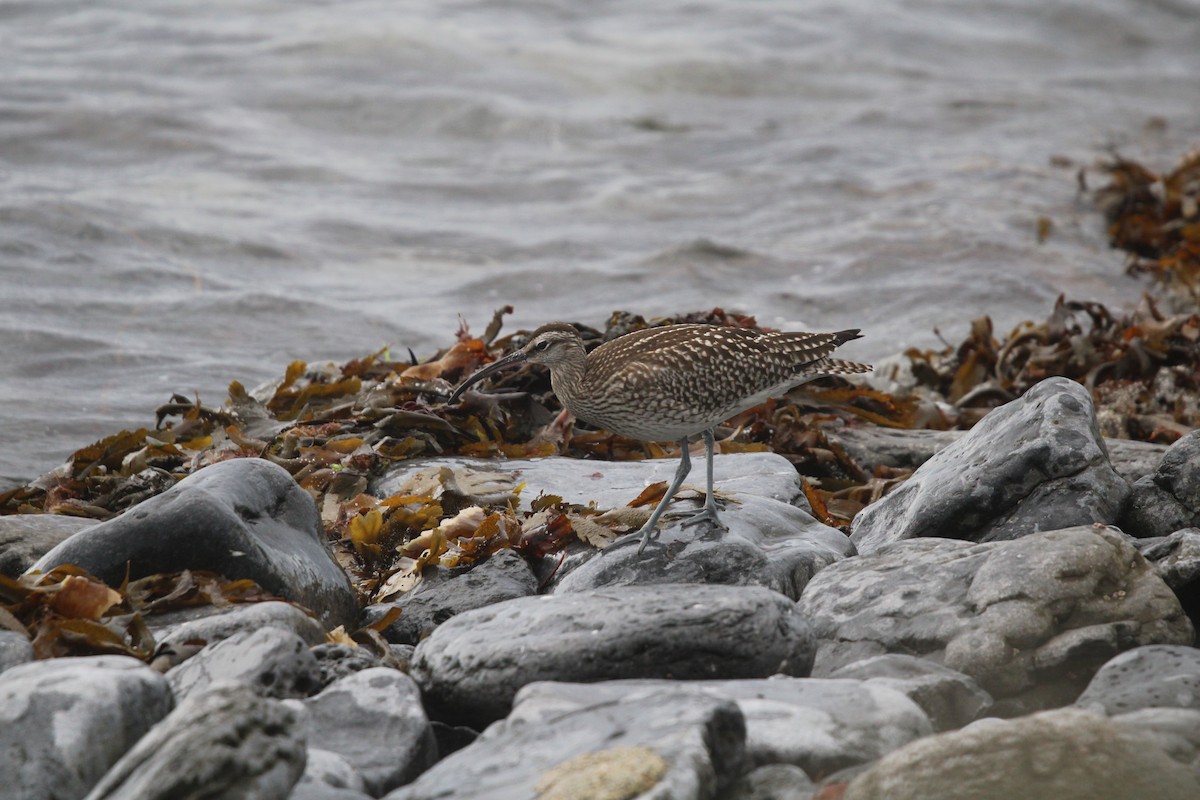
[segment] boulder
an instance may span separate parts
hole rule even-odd
[[[174,800],[196,796],[196,787],[203,787],[204,797],[251,798],[258,800],[287,800],[305,767],[305,744],[297,713],[280,702],[260,696],[250,687],[239,684],[227,684],[190,696],[131,748],[87,795],[86,800]]]
[[[173,700],[166,678],[135,659],[125,656],[96,656],[51,659],[14,666],[0,674],[0,783],[8,800],[73,800],[83,797],[125,753],[172,710]]]
[[[661,678],[681,680],[766,677],[778,673],[807,676],[812,661],[812,640],[808,625],[788,598],[764,588],[683,584],[617,587],[569,594],[521,598],[462,613],[445,623],[418,646],[411,667],[432,717],[445,722],[479,727],[507,715],[518,688],[538,680],[589,682],[626,678]]]
[[[294,708],[302,710],[302,726],[308,742],[341,757],[361,779],[365,791],[376,797],[411,780],[432,765],[437,759],[436,741],[421,703],[420,693],[412,679],[397,670],[385,668],[372,668],[350,674],[334,683],[317,695],[302,701],[290,701]]]
[[[308,696],[320,686],[320,668],[306,643],[297,635],[285,629],[267,627],[254,631],[240,632],[205,647],[191,658],[169,670],[167,677],[178,701],[193,694],[203,692],[220,683],[237,683],[248,686],[264,696],[279,699]]]
[[[269,627],[291,631],[310,645],[316,645],[326,641],[325,631],[318,621],[294,605],[279,600],[255,603],[235,604],[226,607],[206,606],[193,607],[149,616],[146,621],[160,647],[178,647],[189,642],[213,644],[241,632],[250,632]]]
[[[890,754],[850,782],[842,796],[843,800],[927,800],[931,798],[970,798],[976,800],[1129,800],[1134,797],[1161,800],[1193,800],[1200,795],[1200,777],[1141,736],[1132,735],[1103,716],[1075,709],[1061,709],[1012,720],[985,719],[958,731],[945,732],[913,743]]]
[[[1106,662],[1095,675],[1076,702],[1076,706],[1113,716],[1148,708],[1181,708],[1200,711],[1200,648],[1175,645],[1150,645],[1126,651]]]
[[[861,680],[886,686],[905,694],[926,712],[935,731],[949,730],[961,727],[983,716],[993,705],[992,697],[967,675],[927,659],[896,653],[891,653],[851,663],[832,672],[830,677]]]
[[[505,800],[536,797],[540,800],[573,800],[577,798],[668,798],[686,800],[714,797],[745,770],[745,724],[737,704],[669,685],[664,688],[588,703],[564,712],[555,697],[546,702],[536,693],[526,698],[519,696],[509,718],[490,726],[476,742],[442,760],[412,783],[387,795],[385,800]]]
[[[33,649],[31,641],[25,634],[10,630],[0,629],[0,674],[10,668],[33,660]]]
[[[1133,485],[1127,505],[1121,518],[1121,527],[1128,533],[1139,538],[1164,537],[1182,529],[1200,526],[1200,429],[1180,438],[1166,451],[1154,473],[1139,479]]]
[[[860,681],[778,677],[768,679],[676,682],[669,681],[627,680],[585,684],[545,682],[528,685],[518,694],[518,705],[529,704],[564,715],[602,704],[651,697],[659,693],[688,691],[711,698],[736,702],[745,720],[747,761],[750,766],[786,763],[802,768],[809,776],[820,777],[853,765],[868,763],[912,741],[933,733],[928,718],[918,706],[893,689]]]
[[[1200,626],[1200,528],[1189,528],[1172,533],[1168,536],[1145,539],[1137,539],[1132,542],[1147,560],[1151,562],[1160,576],[1176,594],[1182,606],[1195,626]]]
[[[1006,716],[1073,702],[1100,665],[1119,652],[1146,644],[1191,644],[1194,631],[1173,593],[1118,530],[1091,526],[1032,534],[1016,540],[976,544],[955,540],[924,538],[888,545],[876,553],[836,563],[814,577],[797,604],[797,612],[812,623],[818,642],[813,675],[826,676],[855,661],[887,653],[917,654],[970,676],[998,702],[992,713]]]
[[[1092,398],[1081,385],[1064,378],[1051,378],[1041,381],[1020,398],[990,412],[971,431],[926,461],[905,483],[855,516],[851,537],[860,553],[872,553],[888,543],[920,537],[953,538],[981,542],[1012,539],[1035,532],[1098,522],[1115,523],[1129,490],[1127,482],[1114,471],[1097,428]]]
[[[251,578],[267,591],[311,609],[328,628],[356,622],[359,609],[349,579],[329,552],[314,501],[283,468],[263,459],[245,458],[216,463],[199,470],[165,492],[147,500],[111,520],[87,528],[57,546],[36,562],[32,569],[44,572],[63,564],[74,564],[113,586],[125,580],[189,569],[212,570],[232,579]]]

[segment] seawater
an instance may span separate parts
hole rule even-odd
[[[1200,4],[1189,0],[844,0],[836,2],[421,2],[10,0],[0,5],[0,487],[51,470],[76,448],[119,429],[152,423],[153,409],[177,391],[217,405],[231,379],[250,385],[277,376],[291,359],[344,361],[387,345],[426,356],[449,341],[461,317],[480,331],[496,307],[512,303],[511,329],[560,318],[599,326],[616,308],[653,316],[720,306],[756,315],[764,325],[811,329],[864,328],[846,355],[865,360],[936,343],[934,326],[953,340],[976,315],[992,314],[1000,328],[1045,315],[1057,293],[1128,307],[1143,290],[1105,243],[1102,221],[1077,189],[1075,172],[1115,149],[1163,169],[1200,139]],[[1044,244],[1036,238],[1040,216],[1054,223]]]

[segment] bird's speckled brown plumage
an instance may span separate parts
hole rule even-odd
[[[647,329],[631,333],[604,344],[587,354],[574,327],[554,322],[533,332],[525,348],[528,360],[550,365],[553,388],[562,403],[579,419],[618,433],[643,440],[664,441],[697,434],[794,386],[821,375],[865,372],[871,367],[828,357],[838,345],[858,337],[857,329],[831,333],[778,332],[764,333],[742,328],[693,324]],[[541,354],[535,349],[541,340],[552,342]]]

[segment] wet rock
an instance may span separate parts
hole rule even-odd
[[[1096,425],[1094,408],[1088,392],[1081,385],[1064,378],[1048,378],[1018,399],[994,410],[963,437],[928,460],[903,485],[855,516],[851,537],[860,553],[870,553],[891,542],[920,537],[958,538],[979,542],[1013,539],[1037,531],[1101,522],[1116,522],[1129,486],[1112,468]]]
[[[361,671],[381,666],[382,658],[365,648],[346,644],[325,643],[311,648],[311,652],[317,662],[320,673],[319,685],[322,689],[340,679]]]
[[[501,551],[462,574],[454,575],[444,569],[430,570],[415,589],[390,602],[368,606],[364,613],[363,625],[371,625],[394,607],[402,609],[402,615],[382,632],[387,640],[395,643],[416,644],[431,633],[439,625],[459,613],[503,601],[536,594],[538,583],[526,561],[512,550]]]
[[[437,760],[436,740],[422,706],[419,690],[411,678],[393,669],[373,668],[346,676],[315,696],[303,701],[291,701],[295,708],[303,707],[303,726],[308,741],[342,757],[361,778],[366,791],[375,797],[411,780]]]
[[[961,727],[983,716],[993,704],[992,697],[967,675],[927,659],[896,653],[891,653],[851,663],[834,671],[829,677],[862,680],[890,687],[906,695],[926,712],[935,731],[949,730]]]
[[[119,760],[87,796],[86,800],[172,800],[194,796],[195,787],[203,787],[207,797],[252,798],[256,800],[286,800],[303,772],[305,763],[305,744],[296,712],[281,702],[260,696],[249,686],[228,683],[187,698]]]
[[[1010,715],[1072,702],[1098,667],[1118,652],[1148,644],[1191,644],[1194,632],[1174,595],[1121,532],[1103,527],[1081,527],[1029,535],[1013,541],[976,544],[954,540],[924,538],[889,545],[875,554],[839,562],[816,575],[797,604],[797,613],[811,622],[819,643],[813,674],[824,677],[855,661],[886,653],[915,653],[968,675],[998,701],[992,713]]]
[[[1166,537],[1134,540],[1133,544],[1154,566],[1157,572],[1174,592],[1194,625],[1200,625],[1200,529],[1193,528],[1178,531]]]
[[[277,699],[307,696],[320,685],[320,670],[316,660],[302,639],[289,631],[268,627],[252,632],[241,632],[205,647],[194,656],[168,672],[167,677],[178,700],[201,692],[219,683],[231,682],[249,686],[261,695]]]
[[[426,798],[483,800],[534,797],[549,800],[591,797],[658,797],[682,800],[713,797],[742,773],[745,761],[743,718],[736,704],[669,686],[658,691],[591,703],[563,714],[556,701],[545,703],[535,695],[526,700],[519,697],[510,717],[488,728],[475,743],[447,757],[410,784],[387,795],[385,800],[422,800]]]
[[[166,679],[137,660],[126,656],[98,656],[82,658],[62,658],[17,665],[0,674],[0,782],[5,797],[14,800],[53,800],[83,797],[117,760],[172,709],[173,701]]]
[[[751,771],[736,784],[729,796],[729,800],[811,800],[812,794],[816,787],[801,768],[788,764],[770,764]]]
[[[1140,479],[1134,483],[1125,511],[1121,518],[1121,527],[1128,533],[1139,538],[1164,537],[1182,529],[1200,526],[1200,431],[1194,431],[1178,439],[1166,452],[1154,473]]]
[[[505,716],[519,687],[540,680],[587,682],[626,678],[663,678],[680,680],[766,677],[773,674],[808,675],[812,657],[812,640],[808,625],[788,598],[764,588],[685,584],[675,585],[611,587],[595,591],[515,599],[458,615],[444,624],[418,646],[411,668],[432,716],[448,723],[480,726]]]
[[[853,680],[806,679],[777,677],[760,680],[691,681],[685,682],[629,680],[584,684],[549,682],[531,684],[520,691],[517,701],[567,714],[608,702],[651,697],[664,691],[690,691],[710,698],[736,701],[745,720],[747,761],[751,765],[787,763],[800,767],[810,776],[822,776],[852,765],[869,762],[932,731],[928,718],[918,706],[894,689]]]
[[[1160,800],[1193,800],[1200,795],[1200,777],[1140,736],[1131,735],[1103,716],[1074,709],[1061,709],[1012,720],[985,719],[962,729],[922,739],[892,753],[849,783],[842,800],[925,800],[929,798],[960,797],[975,800],[1009,800],[1016,797],[1032,800],[1129,800],[1134,797]]]
[[[277,600],[257,603],[240,604],[224,607],[204,606],[154,615],[147,618],[147,622],[160,646],[179,646],[186,642],[215,643],[240,632],[250,632],[269,627],[291,631],[310,645],[316,645],[326,641],[325,631],[319,622],[294,605]]]
[[[10,668],[33,660],[33,650],[31,641],[23,634],[8,630],[0,630],[0,674]]]
[[[1074,705],[1112,716],[1146,708],[1182,708],[1200,711],[1200,648],[1175,645],[1151,645],[1124,652],[1105,663],[1092,679]]]
[[[327,548],[314,501],[283,468],[263,459],[247,458],[214,463],[187,477],[171,489],[136,506],[120,516],[81,531],[40,558],[32,569],[46,571],[62,564],[76,564],[113,586],[122,583],[128,571],[130,579],[186,569],[211,570],[233,579],[250,578],[269,592],[312,609],[327,627],[355,622],[358,611],[353,588]]]
[[[52,514],[19,514],[0,516],[0,575],[16,578],[26,571],[41,557],[74,534],[96,524],[95,520]]]

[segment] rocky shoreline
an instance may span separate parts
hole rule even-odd
[[[73,526],[34,514],[0,517],[1,562],[8,577],[71,563],[117,584],[181,569],[209,570],[253,582],[282,600],[199,605],[143,615],[156,644],[153,656],[95,655],[32,660],[40,640],[10,629],[0,633],[0,773],[19,798],[170,798],[200,784],[233,796],[267,798],[817,798],[998,797],[1193,798],[1200,795],[1200,487],[1200,431],[1163,446],[1109,450],[1087,391],[1073,381],[1051,377],[967,431],[938,441],[900,433],[846,425],[847,446],[914,463],[912,477],[856,517],[849,536],[816,520],[796,469],[779,455],[754,452],[717,456],[717,489],[727,500],[728,533],[670,524],[641,556],[628,535],[602,548],[578,539],[542,556],[507,548],[455,567],[427,564],[417,584],[359,610],[355,588],[326,546],[318,507],[285,469],[262,458],[217,461],[109,522]],[[596,511],[619,510],[674,466],[664,461],[607,463],[554,458],[401,463],[371,486],[383,498],[428,475],[431,463],[452,471],[463,510],[514,485],[513,515],[534,514],[546,494],[595,500]]]

